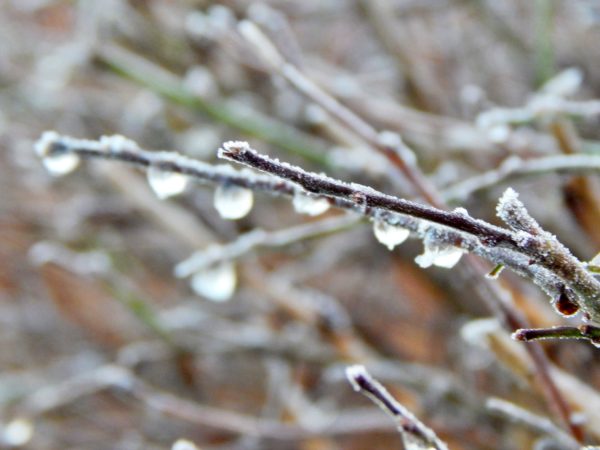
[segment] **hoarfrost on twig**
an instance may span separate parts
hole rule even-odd
[[[446,444],[438,438],[434,431],[426,426],[409,411],[389,394],[389,393],[381,384],[370,375],[364,366],[360,365],[346,367],[346,375],[350,383],[355,391],[360,392],[366,396],[392,417],[401,435],[406,448],[413,450],[448,450]]]

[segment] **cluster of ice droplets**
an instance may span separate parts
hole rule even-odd
[[[186,175],[179,173],[170,171],[166,171],[156,166],[150,166],[147,171],[147,179],[151,188],[158,198],[164,199],[183,193],[188,185],[189,179]]]
[[[235,291],[237,283],[237,276],[234,264],[227,261],[202,270],[192,276],[190,284],[195,293],[205,298],[214,302],[224,302],[229,300],[233,295]]]
[[[387,247],[390,251],[394,249],[394,247],[401,244],[409,237],[410,231],[407,229],[396,225],[392,225],[382,220],[375,220],[373,223],[373,231],[375,236],[378,241]]]
[[[35,150],[37,155],[42,159],[42,163],[48,172],[54,176],[60,176],[68,174],[77,168],[81,160],[77,154],[70,152],[57,152],[53,151],[53,146],[57,144],[61,137],[55,131],[46,131],[42,136],[35,144]]]
[[[461,258],[465,251],[460,248],[449,245],[443,246],[425,243],[423,254],[420,255],[415,258],[415,262],[422,268],[427,268],[433,265],[434,266],[445,268],[453,268]]]
[[[232,220],[240,219],[248,214],[252,208],[254,201],[253,193],[251,190],[231,184],[222,184],[216,188],[214,195],[214,206],[222,218]]]
[[[326,198],[318,197],[312,197],[301,191],[296,191],[294,195],[292,203],[294,208],[297,213],[304,214],[311,216],[315,216],[325,213],[330,207],[330,203]]]

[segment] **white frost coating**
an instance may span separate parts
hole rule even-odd
[[[103,150],[113,153],[130,152],[134,152],[140,150],[139,146],[136,142],[121,135],[114,135],[110,136],[102,136],[99,140],[100,145]]]
[[[38,157],[42,158],[46,157],[49,153],[52,146],[54,144],[60,140],[60,136],[57,132],[53,131],[45,131],[34,145],[35,151]]]
[[[179,439],[172,445],[171,450],[198,450],[198,448],[193,442],[183,439]]]
[[[469,214],[466,208],[462,207],[456,207],[452,212],[463,215],[468,217],[469,215]]]
[[[353,365],[347,367],[345,371],[347,379],[348,379],[354,391],[360,392],[361,388],[357,382],[357,378],[365,378],[369,379],[371,378],[365,367],[362,365]]]
[[[497,216],[505,222],[511,221],[511,217],[515,210],[524,208],[524,206],[518,198],[519,194],[515,190],[510,187],[508,187],[501,196],[499,200],[496,208]]]
[[[238,25],[238,31],[250,44],[254,46],[264,60],[270,65],[276,68],[283,66],[285,62],[278,50],[276,48],[269,39],[256,24],[248,20],[241,20]]]
[[[373,231],[375,236],[378,241],[387,247],[390,251],[394,249],[394,247],[404,242],[409,237],[410,231],[405,228],[393,225],[381,220],[375,220],[373,224]]]
[[[312,197],[298,189],[294,195],[292,203],[294,208],[297,213],[304,214],[311,216],[316,216],[324,213],[330,208],[330,204],[327,199],[320,197]]]
[[[254,196],[252,191],[248,189],[233,185],[219,185],[216,189],[214,195],[214,206],[215,208],[223,219],[234,220],[242,218],[248,214],[252,208],[254,200]]]
[[[3,446],[10,447],[20,447],[25,445],[32,439],[34,428],[30,420],[22,418],[17,418],[6,424],[0,432],[0,442]]]
[[[159,199],[163,199],[180,194],[185,191],[189,181],[189,178],[185,175],[175,172],[165,171],[155,166],[150,166],[147,170],[147,179],[150,186]]]
[[[224,152],[239,151],[250,151],[256,153],[255,151],[251,149],[248,142],[244,141],[227,141],[223,143],[221,148],[219,148],[217,154],[219,158],[228,158],[224,156]]]
[[[191,280],[191,286],[195,293],[214,302],[224,302],[229,300],[235,292],[237,281],[237,275],[234,265],[230,262],[223,262],[216,266],[201,271],[194,275]]]
[[[465,251],[460,248],[452,246],[442,246],[426,243],[424,247],[424,253],[415,258],[415,262],[422,268],[427,268],[433,265],[444,268],[451,268],[455,266],[461,258]]]
[[[522,202],[518,198],[518,193],[509,187],[505,191],[499,200],[496,209],[497,215],[508,225],[514,230],[533,234],[541,234],[543,231],[535,220],[530,216]]]

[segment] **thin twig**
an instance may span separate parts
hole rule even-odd
[[[355,391],[360,392],[366,396],[392,417],[398,428],[407,447],[428,450],[448,450],[447,445],[437,437],[434,431],[427,427],[421,422],[409,411],[389,394],[389,393],[379,382],[372,378],[364,366],[358,365],[347,367],[346,372],[347,377]]]
[[[516,157],[511,157],[504,161],[498,168],[467,179],[450,186],[444,190],[444,198],[448,201],[464,200],[476,192],[489,189],[500,184],[522,177],[535,176],[548,174],[575,173],[600,173],[600,156],[580,154],[577,155],[565,155],[544,157],[526,160]]]
[[[534,258],[543,255],[555,257],[548,249],[546,240],[523,231],[519,234],[469,217],[466,213],[444,211],[382,194],[370,188],[347,184],[325,177],[303,171],[258,155],[248,148],[248,153],[271,165],[275,164],[274,174],[283,167],[294,175],[291,182],[278,177],[259,177],[251,172],[236,171],[230,167],[213,172],[212,166],[167,152],[147,152],[121,137],[106,138],[98,142],[63,137],[52,132],[43,136],[36,146],[39,155],[45,158],[72,152],[83,157],[116,159],[146,167],[154,164],[162,170],[185,174],[203,181],[235,184],[277,195],[294,195],[299,191],[298,183],[309,192],[319,192],[319,183],[325,181],[331,191],[344,194],[335,198],[326,190],[317,196],[327,197],[334,206],[360,213],[373,219],[409,229],[422,238],[429,237],[444,245],[458,246],[484,257],[496,264],[500,263],[533,280],[552,296],[562,291],[561,282],[552,274],[557,263],[562,275],[568,275],[577,282],[586,281],[589,274],[557,242],[554,247],[560,247],[562,259],[550,259],[550,269],[537,265]],[[567,404],[557,390],[547,369],[547,363],[542,349],[534,344],[526,348],[536,365],[544,391],[567,425],[572,428],[575,436],[582,435],[570,424]],[[509,330],[527,328],[527,324],[513,309],[510,302],[496,283],[484,283],[486,288],[482,298],[500,317]],[[488,272],[477,260],[472,260],[473,270],[480,274]],[[227,145],[244,149],[248,144],[236,142]],[[588,292],[597,293],[592,284],[588,284]],[[524,244],[529,253],[524,254],[519,242]],[[378,201],[369,206],[370,198]],[[567,270],[570,263],[576,270]],[[491,231],[492,236],[487,236],[485,231]]]
[[[522,341],[530,341],[552,339],[577,339],[588,340],[596,346],[600,346],[600,328],[590,325],[583,325],[579,327],[561,326],[548,328],[526,329],[520,329],[513,333],[512,337],[517,340]]]
[[[381,134],[373,127],[318,86],[297,67],[285,60],[272,43],[253,22],[246,20],[239,23],[238,30],[254,47],[257,52],[274,71],[284,78],[300,92],[313,101],[334,117],[350,131],[368,143],[373,149],[387,158],[391,165],[390,177],[393,182],[400,181],[395,177],[405,177],[417,190],[419,195],[429,203],[435,205],[440,204],[439,196],[435,192],[432,185],[428,182],[419,170],[415,170],[415,157],[413,151],[405,145],[399,136],[392,133],[386,134]]]
[[[214,245],[194,253],[187,259],[179,263],[174,270],[175,275],[180,278],[188,277],[200,270],[223,261],[236,259],[258,247],[278,247],[287,246],[293,243],[324,235],[350,227],[359,221],[359,217],[354,215],[344,215],[306,223],[281,230],[267,231],[258,228],[240,236],[235,240],[223,245]]]
[[[113,389],[128,393],[151,409],[200,426],[221,430],[231,433],[277,440],[303,440],[313,436],[330,435],[346,435],[369,431],[386,431],[386,424],[375,416],[364,410],[353,410],[343,411],[337,414],[335,420],[327,421],[322,426],[309,429],[298,424],[289,424],[277,420],[254,417],[196,403],[159,390],[143,381],[127,368],[112,364],[108,364],[93,370],[39,389],[24,399],[19,408],[25,417],[36,417],[73,402],[85,396],[95,394],[106,389]]]
[[[550,436],[557,441],[564,445],[569,449],[579,449],[579,444],[574,439],[559,428],[552,421],[545,417],[533,413],[511,402],[493,397],[486,400],[486,408],[493,412],[506,417],[511,420],[522,423],[535,430]]]

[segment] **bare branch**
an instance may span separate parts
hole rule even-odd
[[[228,260],[236,259],[258,247],[279,247],[332,232],[349,227],[358,222],[358,217],[353,215],[345,215],[307,223],[281,230],[267,231],[260,229],[255,229],[238,237],[235,241],[222,245],[214,245],[196,252],[175,267],[175,275],[180,278],[186,277],[206,267]]]
[[[504,416],[513,421],[522,423],[531,428],[552,437],[554,439],[570,449],[578,449],[579,445],[572,437],[563,431],[554,423],[546,417],[540,416],[513,403],[498,398],[492,397],[487,400],[486,405],[487,409],[497,414]]]
[[[600,347],[600,328],[589,325],[583,325],[579,327],[561,326],[548,328],[528,329],[519,329],[511,336],[516,340],[530,342],[528,341],[557,339],[579,339],[588,340],[597,347]]]
[[[398,428],[401,434],[406,447],[425,450],[448,450],[447,445],[437,437],[434,431],[427,427],[421,422],[407,409],[391,396],[385,388],[369,374],[364,366],[359,365],[351,366],[346,369],[346,375],[352,386],[355,391],[360,392],[366,396],[392,417]]]

